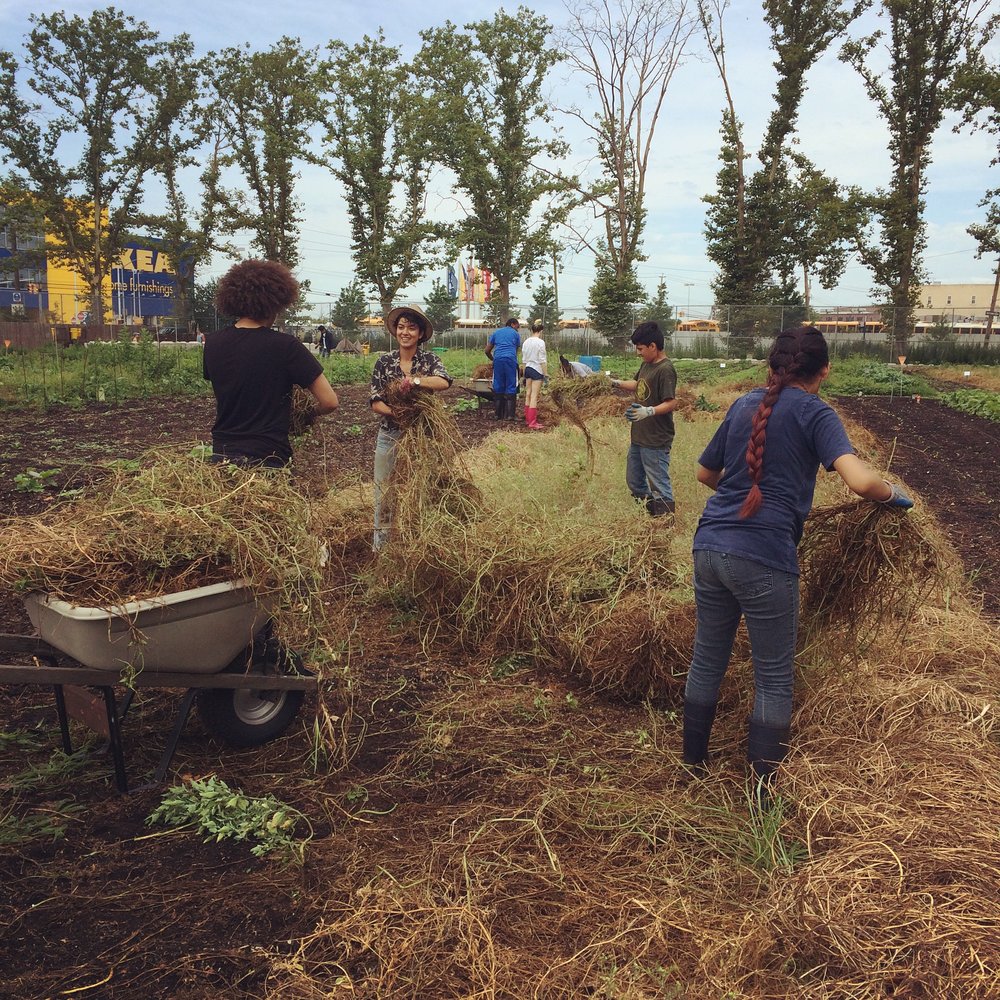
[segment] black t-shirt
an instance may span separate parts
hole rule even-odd
[[[253,461],[277,460],[287,464],[292,454],[289,438],[292,388],[297,385],[307,389],[324,370],[305,346],[292,336],[269,328],[245,328],[229,327],[206,338],[203,366],[204,377],[211,381],[217,402],[217,417],[212,430],[214,452],[219,455]]]

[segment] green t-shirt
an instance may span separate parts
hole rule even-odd
[[[676,398],[676,372],[671,362],[667,357],[654,364],[643,363],[635,377],[637,383],[636,394],[637,401],[644,406],[654,406],[662,402]],[[673,416],[671,412],[663,415],[658,414],[646,419],[633,422],[631,426],[631,443],[642,447],[661,448],[670,448],[675,434]]]

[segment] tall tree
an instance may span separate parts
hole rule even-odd
[[[558,331],[560,317],[554,284],[550,281],[544,280],[536,287],[530,310],[529,323],[537,319],[541,319],[544,325],[544,332],[548,335],[553,335]]]
[[[546,263],[554,248],[553,229],[566,218],[565,183],[544,165],[565,153],[565,144],[557,139],[544,89],[547,74],[560,56],[549,43],[550,25],[546,19],[521,6],[513,15],[500,10],[493,18],[466,25],[464,33],[449,21],[442,27],[422,32],[423,46],[416,60],[432,84],[426,100],[435,110],[435,139],[439,157],[454,173],[464,215],[456,226],[456,243],[492,272],[500,313],[508,310],[511,284]]]
[[[584,78],[589,96],[598,104],[596,112],[571,106],[566,112],[584,126],[595,144],[601,172],[598,182],[580,193],[600,221],[598,236],[577,233],[581,241],[597,255],[599,240],[606,263],[601,281],[606,281],[608,269],[627,287],[635,287],[633,266],[645,258],[641,250],[646,214],[646,178],[653,149],[653,139],[669,86],[697,23],[687,0],[587,0],[569,7],[570,19],[561,39],[568,63]]]
[[[431,291],[424,299],[425,312],[436,332],[443,332],[454,328],[457,318],[455,307],[457,301],[451,294],[445,284],[439,279],[433,279]]]
[[[78,273],[85,287],[93,320],[104,323],[102,288],[134,227],[142,200],[144,181],[164,158],[163,134],[195,96],[196,74],[189,72],[193,46],[185,34],[165,42],[147,26],[112,7],[93,11],[87,19],[58,12],[28,18],[34,26],[26,38],[24,67],[28,79],[19,87],[19,65],[11,53],[0,50],[0,145],[44,213],[53,242],[48,252]]]
[[[664,334],[665,340],[669,341],[676,326],[676,321],[673,308],[669,303],[666,281],[662,276],[658,283],[655,296],[648,299],[642,312],[642,322],[656,322]]]
[[[859,235],[857,249],[862,262],[871,270],[878,287],[887,294],[888,320],[900,353],[904,353],[914,325],[914,309],[925,275],[923,256],[926,247],[925,192],[934,136],[955,98],[966,67],[980,59],[983,49],[995,34],[997,24],[989,0],[881,0],[880,14],[887,27],[845,44],[840,57],[855,68],[888,132],[892,174],[888,186],[865,199],[873,224]],[[874,52],[884,42],[889,56],[888,73],[884,73]]]
[[[589,291],[588,317],[597,331],[610,338],[615,346],[621,348],[635,324],[638,306],[643,300],[645,293],[633,267],[625,276],[618,274],[610,257],[604,250],[603,245],[599,242],[595,265],[595,279]]]
[[[361,320],[367,315],[368,303],[361,282],[356,279],[342,289],[331,311],[331,323],[346,334],[358,334]]]
[[[445,227],[426,218],[427,184],[435,159],[419,84],[400,49],[386,45],[381,29],[376,39],[365,36],[361,43],[349,47],[341,42],[330,43],[332,91],[326,140],[334,160],[330,169],[344,186],[352,234],[352,247],[358,278],[376,290],[384,315],[401,289],[416,282],[437,258]]]
[[[839,0],[764,0],[764,15],[771,32],[777,78],[773,107],[757,154],[761,168],[749,175],[746,162],[750,159],[728,74],[723,21],[729,0],[698,0],[699,19],[724,89],[721,162],[716,195],[707,196],[706,232],[709,256],[720,270],[713,286],[718,304],[729,308],[730,327],[741,347],[749,347],[755,326],[770,323],[773,305],[784,305],[792,274],[800,265],[817,266],[822,282],[833,284],[845,265],[843,226],[816,225],[819,204],[816,193],[829,181],[802,155],[789,153],[805,88],[806,72],[871,1],[861,0],[845,5]],[[826,215],[845,202],[822,200]],[[802,250],[808,237],[813,240],[805,259]]]
[[[265,259],[280,261],[293,269],[299,262],[298,235],[301,205],[295,194],[298,161],[309,158],[310,130],[326,119],[322,94],[326,88],[326,67],[318,57],[318,48],[304,49],[300,40],[284,36],[267,51],[255,52],[247,45],[227,48],[213,58],[210,80],[216,99],[216,113],[231,144],[223,160],[238,167],[246,183],[251,203],[245,207],[242,222],[253,234],[253,246]]]

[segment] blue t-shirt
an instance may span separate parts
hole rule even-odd
[[[694,538],[694,549],[731,553],[795,575],[799,572],[796,548],[801,537],[804,521],[812,506],[816,475],[820,464],[830,472],[837,458],[854,453],[842,423],[832,408],[813,394],[791,387],[782,390],[768,419],[760,487],[764,499],[754,516],[741,520],[738,514],[752,486],[745,459],[753,417],[764,395],[764,388],[753,390],[736,401],[698,461],[704,468],[724,472],[716,491],[707,503]]]
[[[489,337],[488,344],[494,346],[493,361],[513,360],[516,362],[517,352],[521,343],[519,334],[513,327],[505,326],[494,331]]]

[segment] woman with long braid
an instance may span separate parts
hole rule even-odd
[[[767,387],[753,390],[732,404],[722,424],[699,459],[698,481],[715,491],[706,506],[694,538],[694,574],[698,629],[685,690],[683,760],[696,771],[704,771],[720,685],[727,669],[740,616],[745,618],[751,644],[756,695],[749,725],[747,755],[758,789],[765,787],[788,749],[799,600],[797,546],[812,502],[818,466],[837,472],[852,491],[863,498],[902,508],[914,506],[902,488],[888,483],[855,455],[838,415],[815,394],[830,371],[828,347],[821,333],[811,326],[779,332],[770,351]]]

